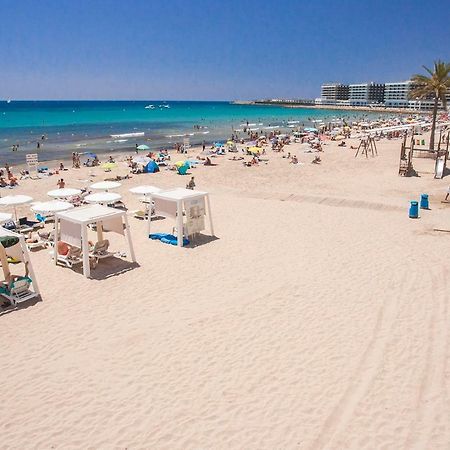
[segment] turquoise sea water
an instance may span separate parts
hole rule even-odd
[[[220,139],[227,139],[234,130],[243,128],[248,122],[250,128],[260,131],[268,131],[277,127],[284,130],[297,126],[310,124],[312,119],[331,120],[338,117],[352,118],[363,115],[346,111],[335,111],[308,109],[296,109],[273,106],[237,105],[226,102],[210,102],[162,101],[20,101],[0,102],[0,157],[3,162],[17,163],[24,162],[26,153],[38,152],[40,161],[68,157],[72,151],[91,151],[101,153],[108,153],[134,148],[136,143],[149,145],[151,149],[172,148],[175,142],[182,142],[185,137],[189,137],[191,144],[208,143]],[[43,134],[46,138],[38,151],[37,144]],[[111,136],[141,132],[139,136]],[[12,144],[19,144],[19,151],[12,152]]]

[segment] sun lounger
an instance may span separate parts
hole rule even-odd
[[[33,242],[27,242],[26,244],[28,249],[30,250],[38,248],[45,248],[47,245],[47,241],[41,240],[43,239],[38,239],[37,241]]]
[[[72,268],[74,265],[81,264],[83,260],[82,259],[81,249],[80,249],[76,247],[70,247],[69,251],[66,255],[58,254],[57,257],[57,262],[62,264],[68,267],[68,268]],[[52,252],[53,254],[53,249]]]
[[[38,296],[39,295],[29,289],[32,281],[29,277],[24,277],[18,279],[11,283],[10,287],[2,286],[0,288],[0,295],[1,295],[11,302],[12,305],[15,306],[19,303],[26,301]]]
[[[110,252],[108,252],[109,244],[109,240],[105,239],[106,240],[99,241],[95,244],[93,248],[89,253],[90,258],[94,258],[97,260],[107,258],[113,256],[114,254]]]

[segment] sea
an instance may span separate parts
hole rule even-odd
[[[317,119],[327,122],[344,118],[350,120],[370,116],[379,116],[379,113],[369,113],[316,109],[290,108],[268,105],[236,104],[229,102],[207,101],[168,101],[158,100],[136,101],[21,101],[10,100],[0,102],[0,164],[25,164],[25,154],[37,153],[40,161],[69,159],[72,152],[106,154],[135,150],[136,145],[146,144],[151,150],[173,149],[176,143],[205,144],[226,140],[234,133],[245,137],[244,129],[261,132],[276,130],[287,132],[300,127],[313,125]],[[17,151],[13,151],[13,146],[17,146]]]

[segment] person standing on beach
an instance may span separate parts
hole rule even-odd
[[[205,141],[203,141],[202,148],[203,151],[205,151],[205,146],[206,148],[205,144]]]
[[[190,181],[189,182],[186,186],[186,189],[193,190],[194,190],[195,186],[194,176],[192,176]]]
[[[136,142],[135,147],[135,152],[137,156],[138,153],[138,145]]]

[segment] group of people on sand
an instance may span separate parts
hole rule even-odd
[[[8,163],[6,163],[4,169],[0,169],[0,187],[14,187],[18,185],[18,181],[16,177],[14,176]]]
[[[76,152],[73,152],[72,155],[72,168],[79,168],[81,167],[80,154]]]

